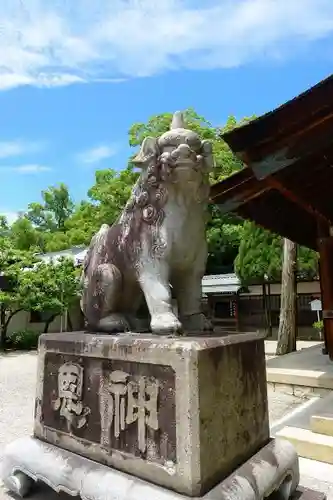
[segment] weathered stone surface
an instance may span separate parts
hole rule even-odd
[[[263,336],[256,334],[243,334],[218,337],[169,338],[150,335],[125,335],[116,336],[69,333],[43,335],[40,342],[39,367],[34,435],[45,441],[188,495],[202,495],[268,443],[269,433]]]
[[[5,451],[1,475],[5,485],[11,491],[22,496],[27,494],[32,490],[33,484],[31,480],[44,482],[58,492],[63,491],[73,496],[80,496],[84,500],[145,500],[149,499],[162,500],[187,500],[187,496],[179,494],[89,460],[55,446],[33,438],[24,438],[10,444]],[[272,440],[256,454],[224,480],[200,498],[204,500],[260,500],[264,498],[270,500],[288,500],[295,491],[299,481],[298,459],[293,447],[286,441]],[[295,493],[295,500],[324,500],[325,496],[316,495],[312,492],[303,490]]]
[[[118,220],[111,226],[104,223],[92,240],[83,266],[82,281],[83,288],[82,307],[88,329],[112,333],[129,330],[138,331],[137,313],[141,302],[144,298],[150,312],[152,332],[159,334],[185,331],[212,330],[212,326],[201,311],[201,281],[205,271],[207,258],[207,246],[205,230],[209,195],[209,173],[213,166],[212,145],[206,140],[202,141],[196,133],[185,128],[182,114],[178,112],[174,116],[170,130],[158,138],[148,137],[143,141],[139,154],[132,160],[141,171],[139,178],[125,207]],[[170,283],[177,301],[179,316],[174,313]]]

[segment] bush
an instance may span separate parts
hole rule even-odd
[[[319,336],[320,339],[322,339],[323,331],[323,320],[319,320],[321,321],[317,321],[312,325],[317,332]]]
[[[38,346],[38,341],[40,333],[33,330],[26,329],[24,330],[18,331],[8,334],[8,338],[7,343],[8,347],[15,349],[21,350],[25,350],[36,349]]]

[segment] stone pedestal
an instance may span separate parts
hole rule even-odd
[[[41,478],[56,488],[45,470],[46,459],[65,470],[59,473],[49,471],[50,476],[63,476],[63,483],[69,492],[71,480],[74,492],[74,456],[82,470],[86,467],[103,471],[103,477],[110,477],[110,489],[114,483],[112,474],[119,478],[141,478],[141,484],[157,484],[164,496],[168,493],[164,488],[189,496],[209,496],[220,487],[220,493],[215,498],[259,498],[281,487],[286,500],[298,484],[298,459],[289,443],[269,441],[269,432],[264,346],[263,337],[257,334],[243,334],[220,337],[171,338],[148,335],[130,335],[110,336],[79,333],[43,335],[40,340],[34,433],[34,439],[25,442],[27,447],[24,460],[15,457],[21,447],[14,444],[6,451],[4,480],[13,489],[13,471],[20,470],[34,479]],[[230,493],[237,470],[242,472],[240,478],[250,484],[254,494],[235,497]],[[228,496],[222,496],[221,486],[228,491]],[[128,473],[124,477],[116,470]],[[29,460],[35,461],[29,469]],[[263,473],[267,479],[258,478]],[[252,487],[257,480],[257,489]]]

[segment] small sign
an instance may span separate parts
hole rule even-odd
[[[320,299],[316,299],[310,302],[312,312],[313,311],[322,311],[322,303]]]

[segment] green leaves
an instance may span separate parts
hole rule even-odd
[[[1,240],[0,245],[0,272],[4,275],[11,285],[8,289],[0,290],[0,300],[2,315],[2,319],[0,335],[1,344],[3,347],[9,322],[14,315],[20,310],[31,311],[47,311],[56,316],[71,308],[72,304],[77,303],[80,291],[78,272],[72,259],[63,259],[56,263],[47,263],[40,261],[31,253],[18,250],[13,247],[8,240]]]
[[[281,237],[276,235],[257,226],[253,222],[245,221],[242,236],[240,243],[237,257],[235,261],[235,268],[236,272],[243,282],[246,283],[254,280],[263,281],[266,275],[268,279],[278,281],[281,279],[282,261],[282,245],[283,241]],[[318,255],[312,250],[300,246],[298,253],[298,259],[297,263],[298,271],[298,276],[304,279],[312,279],[318,275]]]
[[[62,183],[58,186],[53,186],[42,192],[42,196],[44,203],[32,203],[28,206],[28,210],[26,217],[37,227],[42,230],[51,231],[64,230],[66,221],[74,211],[74,204],[70,196],[67,186]]]
[[[235,261],[235,270],[243,282],[248,282],[254,279],[263,281],[265,276],[271,279],[279,279],[281,271],[282,242],[280,237],[257,226],[251,222],[245,221],[243,229],[243,233],[237,257]]]
[[[56,315],[60,314],[71,307],[73,303],[77,302],[79,296],[80,288],[78,276],[72,259],[64,259],[54,263],[38,262],[33,269],[22,272],[19,277],[17,290],[18,305],[25,310],[45,311],[49,311]]]

